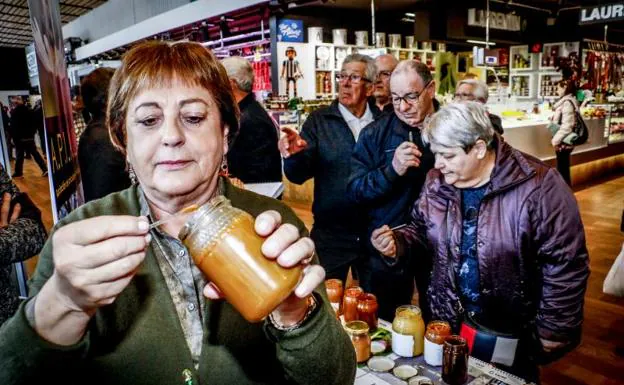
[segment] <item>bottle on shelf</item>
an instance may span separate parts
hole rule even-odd
[[[328,94],[332,93],[331,92],[331,83],[330,76],[328,72],[326,72],[323,81],[323,93]]]

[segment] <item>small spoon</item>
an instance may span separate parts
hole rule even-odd
[[[189,206],[166,218],[150,224],[149,229],[150,230],[163,224],[177,217],[182,214],[185,214],[190,213],[196,211],[199,207],[200,206],[195,204]]]

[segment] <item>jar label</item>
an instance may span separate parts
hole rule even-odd
[[[424,358],[427,364],[434,366],[441,366],[443,359],[443,345],[434,343],[425,338],[424,341]]]
[[[392,331],[392,351],[396,354],[403,357],[414,357],[414,336],[401,334],[394,331]]]

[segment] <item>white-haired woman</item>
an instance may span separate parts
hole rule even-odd
[[[409,258],[432,258],[431,284],[428,293],[433,318],[448,321],[454,330],[466,336],[472,355],[497,365],[528,380],[539,380],[537,365],[557,358],[579,343],[583,310],[583,298],[589,273],[583,226],[575,199],[558,173],[538,160],[514,149],[495,134],[483,106],[475,102],[449,104],[433,116],[423,132],[423,139],[429,143],[436,158],[435,169],[430,171],[420,197],[412,211],[408,227],[394,233],[386,226],[373,231],[371,242],[386,257],[389,264],[406,263]]]

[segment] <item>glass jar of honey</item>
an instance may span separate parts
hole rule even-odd
[[[356,353],[356,359],[357,363],[361,363],[366,361],[370,358],[371,352],[371,340],[368,334],[369,330],[368,326],[365,322],[361,321],[352,321],[345,324],[345,329],[350,337]]]
[[[378,304],[376,296],[372,294],[368,293],[364,293],[359,296],[358,301],[357,309],[358,315],[358,320],[365,321],[368,325],[370,330],[373,331],[377,329],[377,321]]]
[[[425,334],[424,347],[424,358],[427,364],[434,366],[442,366],[443,350],[444,343],[447,337],[451,335],[451,329],[449,323],[444,321],[431,321],[427,326]]]
[[[344,321],[347,322],[358,320],[358,312],[357,308],[358,304],[359,296],[363,294],[363,288],[357,287],[351,287],[345,290],[342,309],[343,313]]]
[[[282,267],[276,261],[266,258],[260,250],[265,239],[257,234],[254,227],[254,218],[246,212],[232,206],[229,200],[222,196],[218,196],[202,206],[192,214],[179,233],[179,238],[187,248],[195,264],[221,291],[228,302],[249,322],[259,322],[267,316],[292,293],[302,276],[302,267],[298,265],[291,268]]]
[[[425,327],[420,308],[412,305],[404,305],[397,308],[392,326],[392,349],[395,354],[404,357],[414,357],[422,354],[424,349],[424,337]]]
[[[341,314],[341,310],[343,297],[343,282],[339,279],[327,279],[325,283],[326,290],[328,297],[330,303],[339,318]]]

